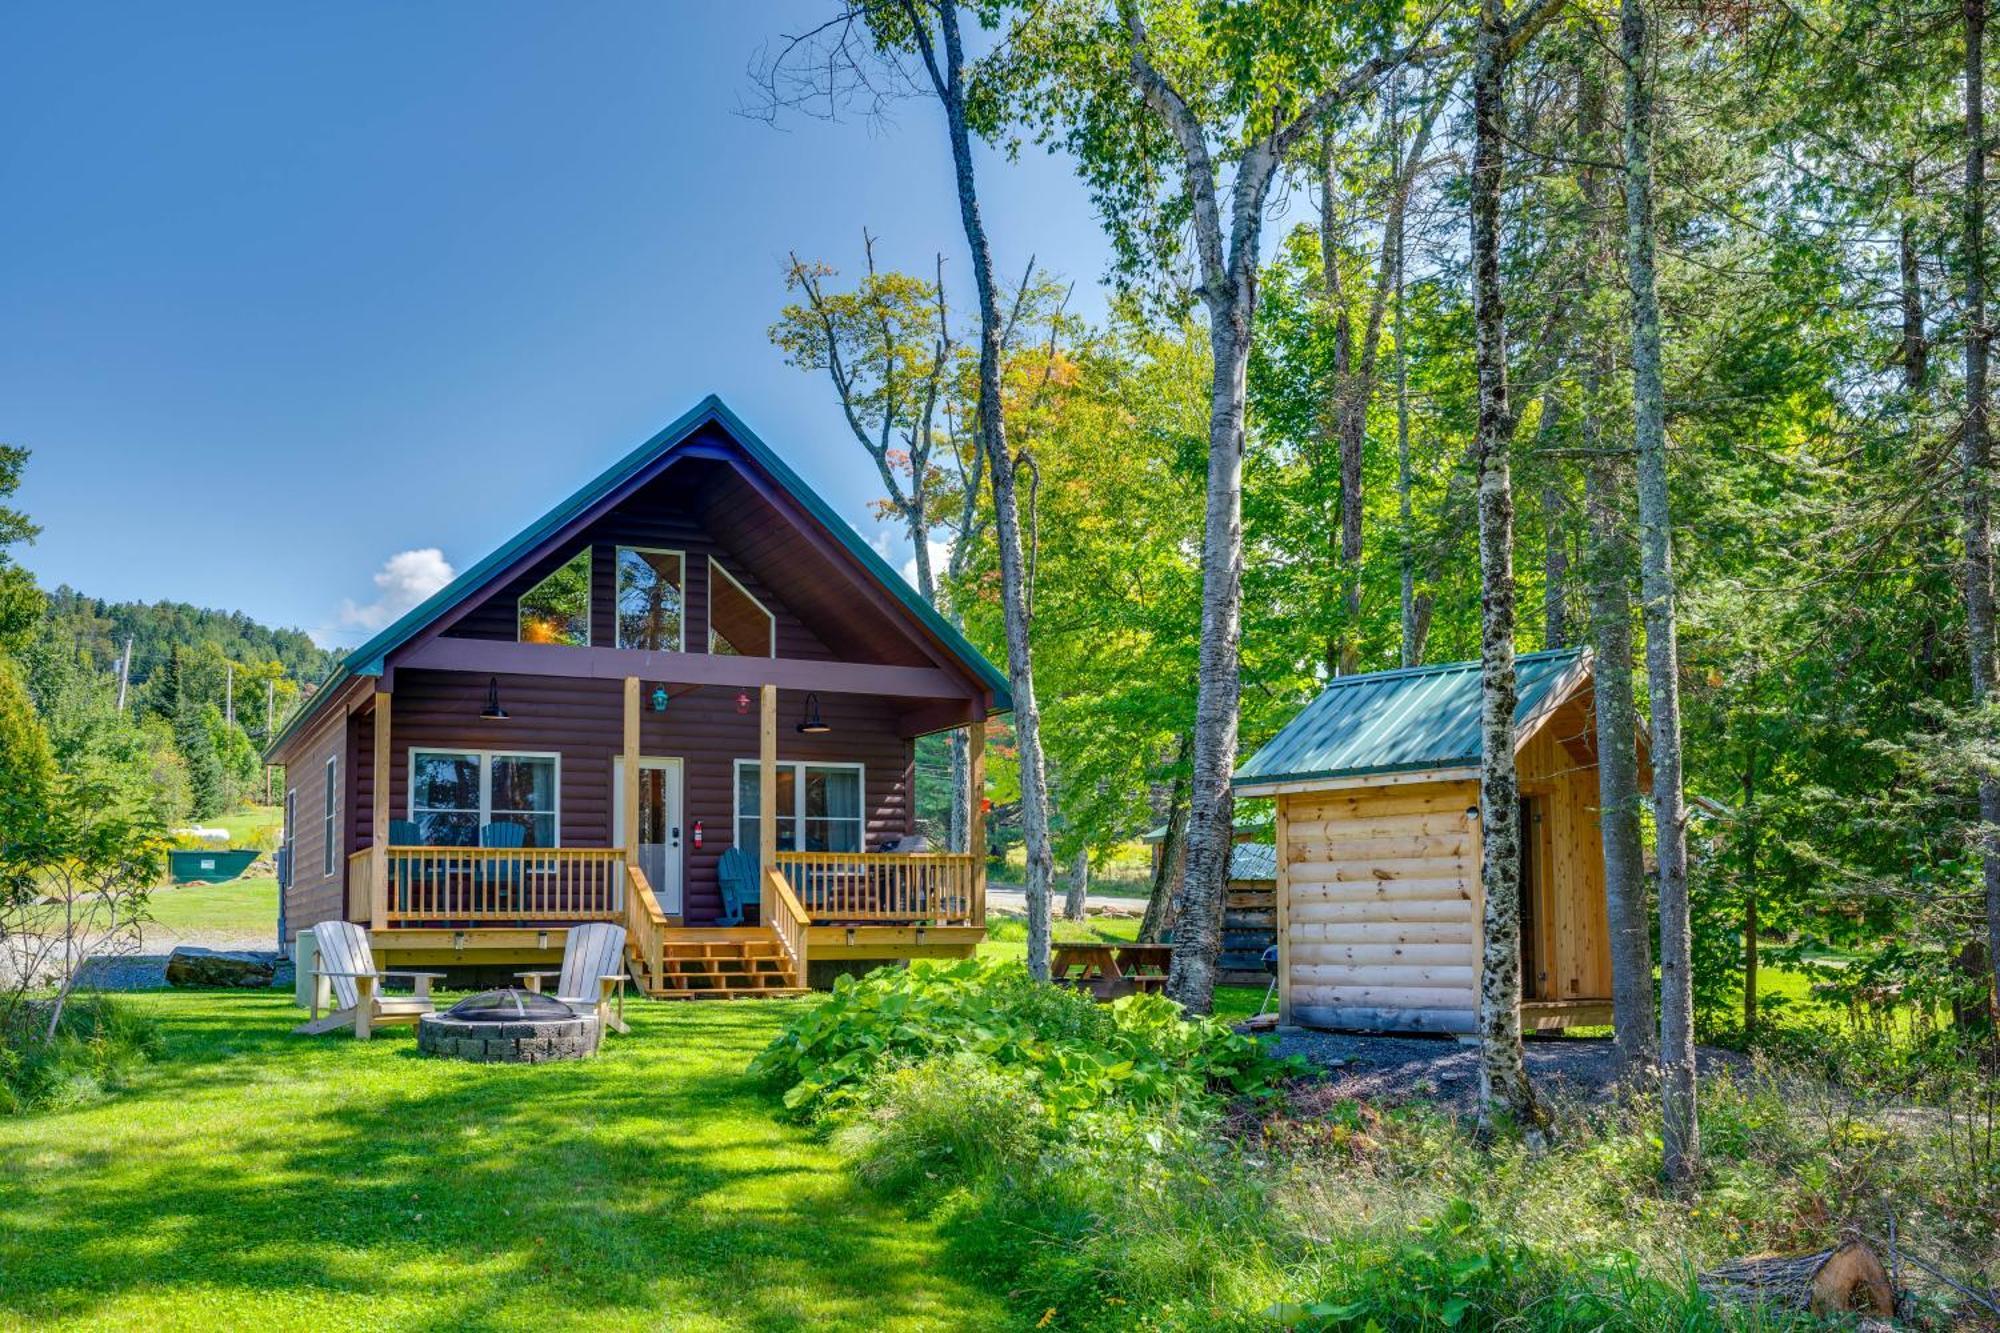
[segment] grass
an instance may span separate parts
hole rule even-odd
[[[228,830],[230,845],[235,847],[276,846],[283,821],[282,807],[277,805],[268,806],[248,805],[207,822],[208,826]],[[259,835],[268,835],[267,842],[259,842]]]
[[[743,1075],[745,1064],[799,1007],[794,1002],[632,1006],[633,1035],[610,1040],[597,1060],[582,1065],[482,1066],[419,1057],[407,1028],[369,1042],[288,1035],[302,1015],[277,995],[142,993],[124,1001],[159,1022],[163,1053],[116,1097],[83,1109],[0,1121],[0,1325],[200,1330],[227,1323],[269,1327],[472,1328],[932,1329],[1004,1327],[1004,1307],[952,1269],[935,1228],[864,1190],[831,1149],[774,1117],[775,1103]]]
[[[148,897],[148,910],[152,920],[147,927],[149,935],[157,927],[181,937],[200,935],[220,937],[261,938],[275,942],[278,899],[277,881],[270,876],[248,877],[217,884],[195,883],[156,889]]]

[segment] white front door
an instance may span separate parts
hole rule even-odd
[[[682,914],[682,766],[680,758],[642,758],[640,764],[639,813],[639,861],[663,912],[673,917]],[[625,845],[624,814],[624,766],[621,759],[613,757],[614,841],[620,847]]]

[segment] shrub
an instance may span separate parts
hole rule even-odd
[[[159,1051],[157,1028],[144,1018],[100,996],[66,1005],[53,1039],[45,1039],[46,1007],[40,1003],[15,1004],[0,1034],[0,1115],[86,1103],[115,1088]]]
[[[1158,995],[1134,994],[1107,1007],[1072,989],[1035,982],[1022,965],[964,960],[943,965],[919,961],[906,970],[881,969],[859,980],[842,977],[827,1000],[794,1021],[752,1064],[752,1073],[785,1088],[785,1105],[800,1114],[823,1113],[851,1102],[881,1072],[961,1052],[1023,1075],[1043,1115],[1053,1122],[1106,1103],[1169,1105],[1198,1102],[1214,1090],[1264,1091],[1285,1067],[1267,1057],[1258,1043],[1216,1020],[1186,1020],[1178,1005]]]

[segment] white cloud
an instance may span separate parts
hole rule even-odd
[[[883,559],[899,572],[907,584],[914,589],[918,585],[916,560],[904,530],[879,523],[867,537],[868,542]],[[941,578],[950,555],[950,544],[935,539],[927,541],[934,578]],[[898,558],[903,551],[909,553]]]
[[[340,626],[372,633],[381,629],[450,582],[456,573],[439,548],[431,547],[403,551],[390,556],[373,578],[378,595],[366,604],[343,598],[339,613]]]

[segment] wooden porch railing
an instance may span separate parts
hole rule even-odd
[[[785,873],[774,867],[766,870],[765,898],[771,904],[770,923],[794,966],[797,985],[808,985],[808,927],[813,919],[795,895]]]
[[[618,920],[625,915],[626,866],[622,850],[593,848],[386,847],[383,921],[392,926],[422,922],[525,923]],[[350,896],[357,880],[350,865]]]
[[[647,963],[651,984],[658,984],[663,971],[664,949],[664,933],[668,927],[668,921],[643,870],[633,864],[625,867],[627,879],[625,898],[625,921],[629,943]]]
[[[780,851],[774,860],[798,899],[818,922],[908,922],[944,926],[980,926],[985,920],[985,883],[977,857],[967,853],[856,853]]]

